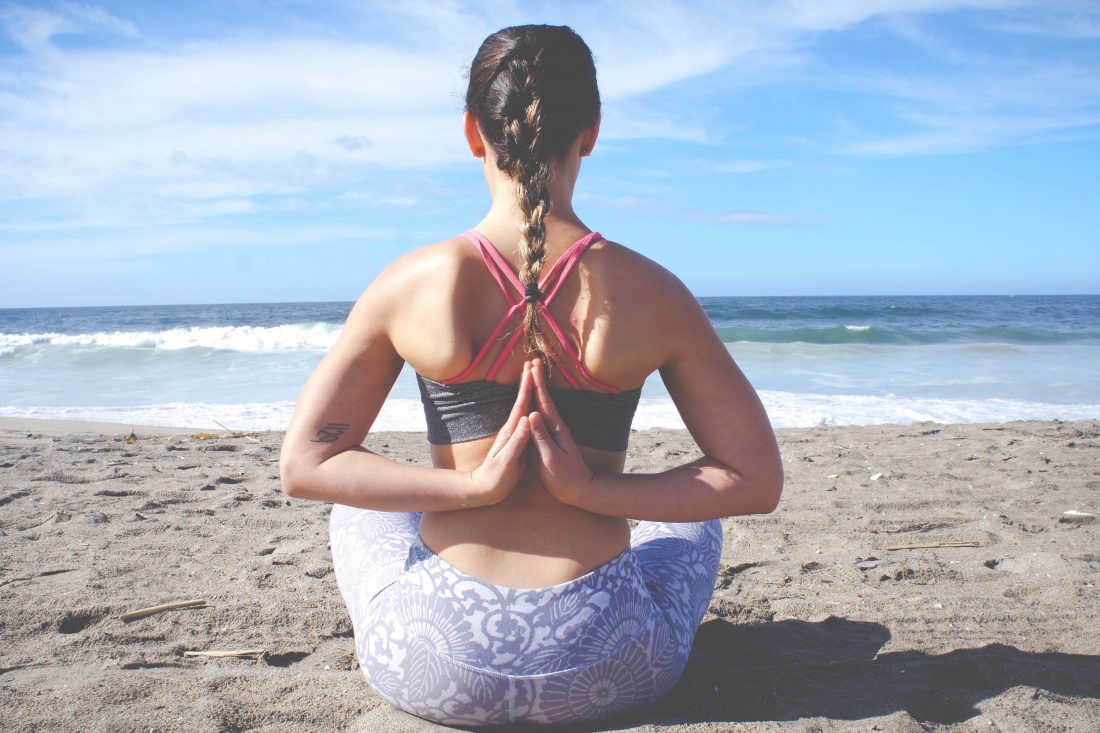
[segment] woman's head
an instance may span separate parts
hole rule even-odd
[[[579,35],[566,26],[529,25],[505,28],[489,36],[482,44],[471,66],[465,107],[476,120],[486,143],[493,147],[499,169],[513,177],[521,172],[520,166],[526,161],[561,159],[582,131],[596,123],[600,114],[600,101],[591,51]]]
[[[577,34],[566,26],[529,25],[505,28],[489,36],[481,46],[471,66],[466,101],[467,112],[474,117],[486,145],[492,147],[497,167],[515,182],[522,217],[520,250],[524,260],[519,277],[524,284],[537,283],[545,256],[545,219],[551,208],[548,186],[554,161],[563,159],[584,131],[597,123],[600,115],[600,102],[591,50]],[[538,313],[533,303],[528,306],[524,325],[529,349],[548,357],[552,356],[538,330]]]

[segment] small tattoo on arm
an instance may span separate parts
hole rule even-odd
[[[329,423],[318,430],[316,436],[310,441],[317,443],[331,443],[338,440],[350,426],[345,423]]]

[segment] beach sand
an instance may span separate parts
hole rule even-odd
[[[684,677],[668,698],[644,713],[587,730],[678,731],[1098,731],[1100,721],[1100,524],[1064,516],[1070,510],[1100,515],[1100,423],[1087,421],[962,425],[924,424],[779,431],[788,481],[780,508],[772,515],[724,520],[726,542],[717,587]],[[351,627],[333,576],[327,542],[328,505],[284,498],[276,476],[280,435],[148,429],[113,426],[0,419],[0,731],[391,731],[439,729],[388,707],[369,689],[356,665]],[[634,433],[628,470],[653,472],[698,456],[686,432],[657,430]],[[371,435],[367,446],[401,461],[427,462],[423,433]],[[123,612],[191,598],[207,604],[123,622]],[[184,656],[186,651],[264,650],[261,656],[219,658]]]

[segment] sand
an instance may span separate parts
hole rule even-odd
[[[1100,514],[1100,422],[785,429],[779,434],[788,477],[784,497],[775,514],[724,520],[726,543],[717,588],[682,681],[667,699],[642,714],[588,730],[675,731],[1100,731],[1100,524],[1066,511]],[[328,505],[288,499],[278,490],[277,455],[281,435],[145,429],[117,426],[0,420],[0,731],[406,731],[440,729],[392,710],[369,689],[357,668],[350,627],[333,575],[327,543]],[[694,458],[697,449],[684,431],[646,431],[633,434],[629,470],[652,471]],[[401,461],[425,462],[427,454],[422,433],[372,435],[367,445]],[[203,598],[205,605],[124,621],[119,615],[149,605]],[[262,650],[264,654],[225,658],[185,656],[186,651]]]

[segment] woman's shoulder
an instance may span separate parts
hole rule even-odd
[[[413,317],[426,308],[439,307],[448,302],[453,302],[458,282],[464,267],[468,266],[469,254],[461,237],[454,237],[416,247],[387,263],[370,282],[357,300],[348,320],[367,319],[392,325],[393,320],[409,316]]]
[[[429,287],[449,278],[453,278],[470,259],[472,248],[467,240],[459,235],[450,238],[419,246],[391,261],[381,272],[373,283],[395,288],[404,289],[414,286],[418,288]]]
[[[691,297],[686,287],[674,273],[658,262],[623,243],[614,240],[602,239],[591,245],[585,256],[588,267],[610,286],[616,289],[622,297],[630,297],[635,294],[644,293],[650,302],[655,302]]]
[[[585,301],[591,305],[579,311],[578,315],[592,319],[580,329],[586,334],[585,364],[607,378],[607,383],[625,386],[641,384],[652,371],[661,367],[681,335],[679,331],[690,322],[690,314],[698,303],[677,276],[661,264],[623,243],[613,240],[602,240],[590,246],[581,261],[581,278],[573,287],[592,296]]]

